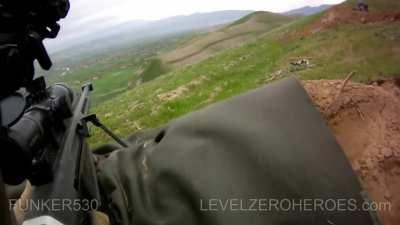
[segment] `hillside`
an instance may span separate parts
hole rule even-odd
[[[161,58],[164,63],[171,67],[178,67],[198,62],[216,54],[229,48],[236,47],[258,37],[262,34],[273,29],[289,22],[293,19],[292,18],[268,12],[255,12],[250,14],[230,25],[217,30],[194,38],[186,43],[181,47],[165,53],[161,55]]]
[[[149,128],[161,126],[176,118],[214,103],[278,80],[291,76],[295,76],[303,81],[312,98],[320,100],[318,107],[326,118],[339,142],[348,152],[350,160],[364,187],[374,202],[388,202],[393,204],[393,211],[378,212],[383,225],[397,225],[399,220],[400,199],[397,195],[399,182],[398,173],[399,169],[398,144],[397,140],[399,136],[398,107],[400,92],[400,6],[397,0],[369,0],[369,12],[353,11],[354,2],[348,2],[332,7],[328,11],[305,17],[266,29],[264,21],[270,21],[270,18],[261,16],[265,14],[259,12],[245,17],[230,25],[207,34],[191,36],[184,39],[184,46],[190,46],[206,37],[220,37],[225,31],[249,29],[250,24],[263,24],[264,30],[253,30],[254,36],[234,47],[221,51],[201,61],[182,67],[178,66],[162,76],[164,63],[156,58],[145,64],[151,73],[141,72],[143,80],[143,73],[149,78],[148,82],[136,86],[92,109],[102,119],[104,123],[121,136],[127,136]],[[93,148],[108,141],[109,137],[96,128],[90,141]],[[340,91],[346,77],[354,72],[353,82],[349,82],[344,92]],[[175,51],[182,51],[183,47],[178,47]],[[336,97],[339,92],[342,93],[336,102]],[[207,49],[212,47],[199,43]],[[113,76],[109,81],[117,80]]]
[[[397,1],[392,1],[393,6],[386,8],[377,3],[381,1],[371,1],[371,13],[357,12],[352,10],[352,5],[348,2],[334,7],[326,12],[299,19],[265,33],[256,40],[238,47],[227,50],[217,55],[187,67],[174,70],[123,94],[93,109],[105,122],[119,134],[125,136],[139,130],[159,126],[173,119],[192,111],[243,92],[288,76],[294,75],[301,79],[307,80],[322,79],[341,79],[351,72],[355,71],[354,81],[366,83],[378,78],[400,75],[400,23],[395,15],[400,12]],[[91,143],[97,145],[108,140],[105,135],[96,130]],[[300,59],[305,59],[309,61],[308,65],[299,67],[290,64]],[[230,29],[236,26],[240,26],[250,21],[247,17],[224,29]],[[323,21],[337,21],[331,18],[348,18],[339,22],[327,23]],[[380,17],[376,19],[378,14],[391,15],[390,17]],[[367,23],[363,22],[363,17],[372,19]],[[342,16],[348,13],[354,15],[350,17]]]
[[[375,12],[398,12],[400,8],[400,1],[394,0],[365,0],[365,4],[366,3],[369,5],[370,9],[370,11]],[[340,5],[343,6],[352,8],[356,5],[357,1],[358,0],[348,0],[342,4]]]
[[[322,5],[314,7],[308,6],[297,9],[296,9],[283,13],[283,15],[294,16],[308,16],[314,14],[319,13],[326,10],[331,7],[333,6],[331,5],[324,4],[326,5]]]
[[[338,87],[343,85],[343,80],[332,80],[302,81],[303,85],[330,128],[332,132],[359,178],[360,183],[374,203],[390,203],[390,209],[378,210],[378,214],[382,225],[398,225],[400,218],[400,199],[397,194],[400,187],[400,162],[400,109],[400,76],[396,79],[388,78],[367,85],[349,81],[342,90],[341,97],[337,99]]]
[[[84,31],[80,30],[69,30],[75,35],[66,35],[65,38],[62,34],[60,39],[47,41],[50,52],[57,53],[61,56],[67,54],[68,56],[75,55],[80,55],[83,53],[92,52],[107,53],[109,49],[115,49],[122,50],[126,45],[130,45],[140,43],[144,41],[155,40],[175,35],[181,33],[190,32],[230,23],[252,12],[251,11],[241,10],[227,10],[205,13],[198,13],[187,15],[176,16],[153,21],[130,21],[122,23],[105,26],[100,26],[97,24],[88,24]]]
[[[174,49],[184,40],[189,39],[196,33],[223,24],[229,24],[250,13],[252,11],[238,10],[229,10],[172,17],[155,21],[132,21],[108,27],[104,25],[93,25],[83,32],[79,30],[75,32],[70,28],[69,32],[75,33],[60,39],[53,40],[45,44],[50,50],[54,66],[50,71],[44,71],[36,67],[38,75],[45,75],[50,83],[62,82],[67,83],[78,91],[83,83],[92,82],[96,88],[92,94],[93,104],[99,104],[154,78],[162,74],[166,71],[161,61],[152,57],[160,52]]]

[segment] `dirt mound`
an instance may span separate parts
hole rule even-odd
[[[397,79],[381,80],[368,85],[349,82],[342,89],[344,81],[331,81],[327,80],[315,81],[305,81],[304,85],[309,94],[320,111],[325,118],[338,141],[344,150],[359,178],[364,188],[369,194],[373,201],[379,204],[383,209],[378,211],[383,224],[388,225],[397,225],[400,220],[400,196],[397,194],[400,189],[400,75]],[[391,203],[389,209],[387,203]]]
[[[389,22],[400,21],[400,11],[384,12],[369,12],[354,10],[350,6],[346,5],[339,5],[334,7],[326,13],[322,19],[314,25],[325,26],[325,27],[334,26],[339,24],[352,23],[368,23]]]
[[[350,5],[346,4],[342,4],[333,7],[326,12],[324,14],[321,19],[315,21],[301,30],[297,31],[297,36],[306,36],[317,32],[321,30],[334,27],[339,25],[346,24],[365,24],[386,23],[390,23],[400,21],[400,10],[388,11],[370,11],[370,12],[354,10]]]

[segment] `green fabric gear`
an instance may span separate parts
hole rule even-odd
[[[337,224],[368,225],[375,224],[370,213],[365,211],[339,210],[329,211],[332,207],[308,211],[297,209],[286,211],[275,209],[249,210],[253,200],[287,199],[297,201],[308,199],[321,199],[326,202],[330,200],[353,199],[359,204],[363,203],[362,190],[355,174],[341,149],[330,132],[328,127],[297,80],[290,78],[216,104],[173,121],[164,127],[143,133],[130,139],[135,147],[116,151],[100,165],[99,179],[104,192],[108,197],[109,204],[116,224],[131,225],[164,224],[190,225],[194,224],[249,225],[303,225]],[[236,208],[231,207],[234,199]]]

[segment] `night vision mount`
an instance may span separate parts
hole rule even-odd
[[[35,105],[43,106],[43,111],[48,111],[47,114],[58,115],[62,115],[65,106],[70,107],[62,101],[72,98],[70,90],[59,85],[52,88],[52,90],[48,89],[43,78],[34,79],[34,61],[37,60],[41,67],[47,71],[53,66],[50,58],[43,43],[44,39],[49,38],[54,38],[58,35],[60,28],[58,21],[67,15],[70,7],[69,0],[0,0],[0,137],[3,143],[4,137],[9,136],[10,128],[23,120],[23,116]],[[24,129],[19,132],[27,132],[35,133],[35,130]],[[51,95],[56,95],[62,98],[51,98]],[[24,136],[19,134],[18,137]],[[2,145],[2,149],[6,147]]]
[[[33,83],[34,71],[34,61],[37,60],[43,69],[48,70],[53,65],[42,41],[47,38],[55,38],[58,34],[60,27],[57,22],[66,16],[69,10],[70,5],[68,0],[33,0],[29,1],[21,0],[0,0],[0,125],[2,129],[7,128],[14,124],[22,115],[27,106],[27,103],[24,96],[16,91],[24,87],[32,96],[42,92],[46,88],[40,86],[41,79]]]
[[[42,68],[46,70],[50,69],[52,63],[42,41],[47,38],[55,38],[58,34],[60,27],[57,22],[61,19],[66,17],[70,6],[68,0],[0,0],[0,99],[9,96],[22,87],[26,87],[32,82],[34,75],[34,61],[37,60]]]
[[[88,125],[90,123],[102,129],[123,147],[129,147],[129,143],[119,138],[109,129],[102,124],[95,114],[90,114],[90,92],[92,88],[91,84],[83,85],[79,97],[65,84],[55,84],[47,87],[44,77],[34,78],[34,61],[37,60],[41,67],[46,70],[50,69],[52,63],[43,43],[43,39],[56,37],[60,29],[58,21],[66,16],[69,10],[69,0],[0,0],[0,146],[1,150],[0,165],[0,224],[14,224],[12,213],[10,212],[4,183],[11,185],[18,185],[27,179],[35,187],[31,199],[60,199],[60,196],[71,201],[88,199],[101,201],[96,174],[94,158],[86,139],[90,136]],[[50,224],[42,218],[52,218],[56,221],[63,221],[59,224],[86,224],[87,212],[83,210],[65,212],[48,210],[33,210],[25,215],[26,224]]]

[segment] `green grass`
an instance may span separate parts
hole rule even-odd
[[[158,52],[173,46],[180,40],[177,36],[168,39],[149,43],[143,43],[142,45],[134,47],[128,47],[119,51],[111,52],[106,55],[100,55],[89,57],[85,56],[79,63],[75,63],[74,59],[64,62],[62,67],[68,67],[71,69],[61,77],[62,72],[58,70],[53,69],[47,77],[50,84],[61,82],[70,85],[75,91],[79,92],[82,85],[86,83],[91,82],[94,86],[94,90],[92,93],[92,101],[94,106],[103,102],[110,100],[127,91],[134,88],[139,85],[144,81],[149,81],[164,73],[166,68],[158,61],[153,59]]]
[[[283,52],[279,44],[271,42],[265,44],[261,47],[256,44],[247,45],[243,48],[233,50],[214,58],[209,59],[194,66],[190,66],[182,70],[175,71],[156,79],[122,95],[112,101],[108,102],[92,110],[101,116],[105,123],[115,130],[119,135],[126,135],[134,130],[137,125],[143,128],[155,127],[165,123],[175,118],[214,102],[242,92],[248,89],[258,86],[260,81],[269,73],[274,66],[274,63]],[[171,91],[194,80],[200,76],[204,76],[208,79],[184,94],[175,100],[165,102],[158,98],[159,94]],[[92,139],[93,144],[100,144],[105,142],[105,136],[96,130]],[[244,51],[253,53],[246,58],[242,58]],[[215,92],[218,86],[222,91]],[[220,63],[226,61],[226,66]]]
[[[71,69],[66,76],[52,76],[51,82],[66,82],[78,90],[83,83],[92,82],[95,90],[92,94],[93,104],[92,112],[97,114],[104,123],[121,136],[127,136],[141,129],[158,127],[188,113],[214,103],[264,85],[275,80],[294,75],[303,80],[318,79],[341,79],[351,72],[355,71],[354,81],[365,82],[385,76],[400,75],[400,23],[358,24],[349,24],[322,30],[307,36],[296,34],[309,24],[321,19],[325,14],[320,13],[315,15],[300,18],[295,21],[281,21],[279,25],[266,24],[260,32],[256,32],[250,42],[243,43],[238,47],[218,52],[205,60],[183,67],[169,68],[156,56],[163,52],[170,51],[202,38],[206,38],[209,34],[191,34],[143,46],[139,48],[131,48],[115,53],[111,53],[105,57],[95,57],[82,61]],[[290,62],[299,58],[311,58],[312,68],[303,68],[294,72]],[[93,134],[89,144],[96,146],[108,142],[109,138],[97,129],[93,129]],[[248,16],[227,27],[217,30],[217,32],[231,29],[236,26],[246,29],[246,22],[255,17]],[[268,19],[264,14],[257,12],[251,16],[257,16],[259,20]],[[371,6],[376,10],[388,10],[374,2]],[[394,0],[384,0],[394,4]],[[168,99],[163,96],[175,96]]]
[[[151,59],[147,64],[145,69],[141,75],[140,76],[143,82],[147,82],[152,80],[167,72],[167,68],[159,58],[153,58],[155,59]]]
[[[126,69],[116,72],[112,72],[99,79],[92,82],[95,88],[92,94],[96,98],[93,98],[93,104],[100,103],[111,99],[119,94],[124,92],[130,89],[135,87],[138,80],[138,75],[136,71],[130,69]]]
[[[265,85],[265,81],[278,71],[284,71],[283,75],[291,75],[289,63],[293,58],[302,57],[311,57],[312,68],[299,71],[294,74],[301,79],[338,79],[343,78],[352,71],[357,72],[354,81],[366,82],[382,76],[399,75],[400,71],[398,48],[400,43],[399,36],[400,24],[396,23],[384,25],[348,25],[319,32],[308,37],[296,39],[289,42],[282,41],[283,37],[291,30],[300,28],[314,19],[302,19],[283,28],[274,30],[259,40],[234,49],[228,50],[218,55],[191,66],[175,70],[122,94],[115,98],[93,109],[117,134],[125,136],[135,132],[138,128],[145,129],[159,126],[190,112],[204,107],[210,104],[247,91],[260,86]],[[198,84],[190,86],[190,89],[171,101],[161,100],[159,96],[177,89],[182,86],[187,87],[192,82],[201,77],[207,78]],[[108,142],[107,136],[95,129],[90,143],[94,146]],[[320,15],[311,16],[316,20]]]
[[[247,22],[254,16],[260,13],[258,12],[255,12],[251,13],[249,15],[245,16],[238,20],[234,22],[227,26],[227,28],[242,24]]]
[[[52,77],[49,79],[50,83],[62,82],[68,84],[76,91],[80,91],[80,88],[83,84],[91,82],[95,88],[92,94],[92,100],[94,104],[97,104],[108,100],[120,93],[124,92],[130,88],[133,88],[139,79],[138,72],[141,63],[136,63],[126,62],[125,60],[111,59],[105,63],[101,63],[93,65],[88,65],[73,71],[69,74],[62,77]]]
[[[199,34],[197,37],[185,42],[180,48],[173,49],[160,55],[161,59],[171,68],[175,68],[193,64],[220,53],[230,48],[237,47],[249,41],[259,37],[262,34],[272,30],[273,29],[288,23],[293,20],[293,18],[273,13],[260,11],[252,13],[237,21],[229,25],[216,30],[207,34]]]
[[[400,59],[400,54],[396,53],[399,46],[399,32],[395,31],[400,29],[400,23],[395,24],[381,25],[365,25],[361,26],[355,25],[347,25],[334,29],[326,30],[314,35],[298,40],[291,44],[291,50],[286,57],[280,60],[279,65],[282,67],[288,63],[292,57],[312,57],[313,68],[298,72],[298,75],[303,79],[335,79],[340,78],[352,71],[356,72],[354,79],[355,81],[366,82],[376,78],[381,75],[396,75],[400,74],[400,67],[398,63]]]
[[[285,16],[278,14],[271,13],[263,11],[256,11],[258,12],[254,12],[242,18],[227,26],[226,28],[228,28],[243,24],[249,21],[254,18],[256,18],[257,22],[265,23],[267,24],[276,21],[284,20],[288,20],[289,19]]]

